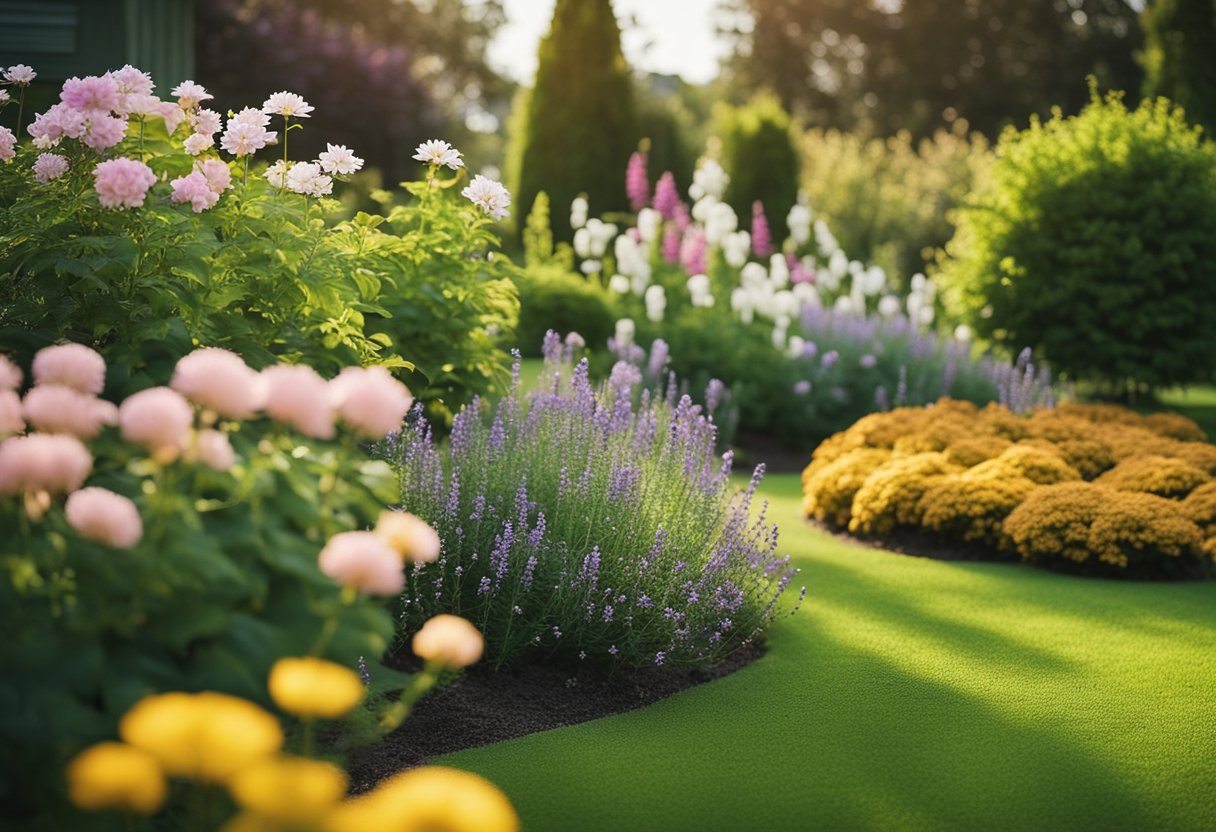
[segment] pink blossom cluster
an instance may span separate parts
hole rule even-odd
[[[102,206],[109,208],[133,208],[142,206],[148,191],[157,181],[156,175],[145,163],[132,159],[122,157],[101,162],[94,168],[95,188]]]
[[[268,145],[277,143],[277,132],[266,130],[271,118],[260,110],[247,107],[230,117],[220,141],[221,148],[232,155],[239,157],[248,156]]]
[[[214,206],[222,193],[231,186],[231,172],[225,162],[217,159],[208,159],[196,163],[193,171],[189,174],[171,181],[172,190],[171,201],[175,204],[189,203],[196,214]]]
[[[32,167],[36,180],[44,184],[65,174],[69,168],[69,163],[67,158],[61,155],[52,153],[40,153]]]
[[[15,156],[16,137],[9,128],[0,127],[0,161],[8,162],[12,160]]]

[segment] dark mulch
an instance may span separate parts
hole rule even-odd
[[[734,445],[735,455],[735,471],[747,471],[763,461],[767,473],[800,473],[811,461],[811,451],[791,447],[770,436],[759,434],[739,434],[735,439]]]
[[[587,665],[563,666],[533,662],[496,671],[488,666],[477,666],[460,675],[454,682],[424,697],[401,728],[375,744],[353,752],[348,767],[354,794],[365,791],[393,773],[421,764],[434,757],[641,708],[696,685],[728,675],[763,655],[763,646],[751,645],[739,649],[720,666],[707,669],[649,667],[613,673]],[[387,657],[387,665],[407,671],[414,669],[407,654]]]

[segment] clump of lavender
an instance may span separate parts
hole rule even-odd
[[[517,387],[488,414],[475,403],[457,415],[447,448],[438,447],[426,422],[417,418],[390,450],[401,479],[403,506],[435,526],[444,542],[439,561],[414,567],[408,574],[402,613],[406,629],[414,629],[435,613],[448,612],[469,618],[485,633],[488,657],[499,666],[526,652],[557,654],[617,665],[710,665],[760,636],[777,613],[779,601],[797,572],[777,551],[777,527],[766,521],[763,507],[753,519],[751,503],[764,468],[759,467],[744,492],[730,486],[731,454],[714,455],[716,426],[688,396],[665,395],[644,387],[640,369],[620,361],[605,384],[593,387],[585,359],[575,367],[552,332],[545,345],[545,382],[526,398]]]

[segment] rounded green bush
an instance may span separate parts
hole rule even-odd
[[[545,333],[551,329],[563,335],[573,331],[578,332],[591,347],[602,348],[613,332],[615,320],[605,293],[601,288],[578,275],[568,272],[559,266],[542,266],[532,268],[518,282],[520,302],[520,315],[515,342],[525,356],[539,356]]]
[[[997,147],[997,159],[972,205],[958,213],[958,232],[948,245],[941,278],[947,305],[981,335],[1016,350],[1028,345],[1060,372],[1120,390],[1187,383],[1212,378],[1216,367],[1216,330],[1209,325],[1216,313],[1216,145],[1202,142],[1200,129],[1188,125],[1182,112],[1163,99],[1143,103],[1129,111],[1116,92],[1100,98],[1095,91],[1091,102],[1078,116],[1065,118],[1058,110],[1046,124],[1034,119],[1026,131],[1007,130]]]

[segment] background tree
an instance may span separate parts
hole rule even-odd
[[[1143,59],[1146,74],[1145,93],[1152,96],[1164,95],[1184,108],[1190,121],[1204,126],[1210,136],[1216,135],[1216,0],[1155,0],[1145,8],[1142,19],[1147,41]]]
[[[629,208],[623,186],[626,163],[638,140],[632,80],[620,46],[620,30],[609,0],[557,0],[550,29],[540,44],[535,84],[530,93],[519,98],[516,106],[521,108],[508,160],[508,182],[518,205],[531,206],[540,190],[549,194],[553,205],[554,233],[560,239],[571,238],[567,207],[578,193],[588,193],[594,214]]]
[[[1142,40],[1135,9],[1124,0],[869,0],[730,0],[736,15],[723,25],[736,35],[736,53],[730,68],[738,86],[770,88],[778,94],[786,108],[822,126],[850,127],[871,120],[881,135],[908,128],[916,137],[931,134],[942,122],[961,117],[986,135],[994,135],[1007,123],[1023,125],[1031,112],[1046,115],[1054,104],[1074,112],[1086,102],[1085,76],[1094,73],[1105,88],[1139,89],[1141,74],[1133,56]]]
[[[799,181],[799,154],[792,137],[790,116],[782,108],[775,95],[761,93],[743,107],[720,106],[717,115],[717,133],[722,143],[722,164],[731,179],[724,197],[740,218],[740,228],[750,228],[755,200],[761,202],[774,237],[778,242],[787,236],[786,215],[797,200]]]

